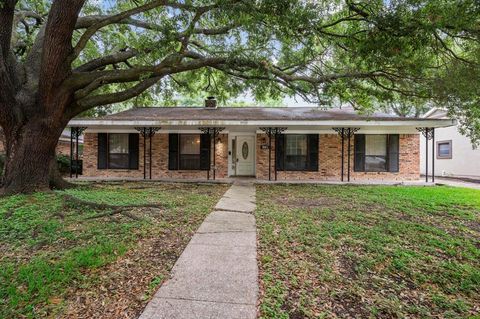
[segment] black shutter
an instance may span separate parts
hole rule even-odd
[[[179,134],[174,133],[170,133],[169,136],[169,148],[168,169],[170,170],[178,170],[179,168]]]
[[[358,172],[362,172],[365,171],[365,135],[363,134],[358,134],[354,135],[354,171]]]
[[[388,171],[391,172],[398,172],[399,170],[399,136],[400,135],[397,134],[393,135],[388,135]]]
[[[211,154],[210,156],[211,142],[210,135],[208,134],[201,134],[200,137],[200,169],[203,170],[209,170],[210,168]]]
[[[98,145],[97,164],[97,168],[100,169],[107,169],[108,167],[108,134],[106,133],[98,133]]]
[[[310,171],[318,171],[319,166],[318,159],[319,154],[318,153],[319,135],[317,134],[310,134],[308,135],[307,136],[307,147],[308,151],[307,170]]]
[[[279,171],[283,171],[285,168],[285,135],[281,134],[280,134],[276,136],[275,141],[275,156],[276,170]]]
[[[139,134],[137,133],[130,133],[129,136],[129,169],[138,169],[139,167]]]

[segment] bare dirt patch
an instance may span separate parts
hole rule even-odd
[[[186,245],[185,241],[170,233],[165,233],[157,237],[141,240],[136,247],[132,249],[119,260],[99,270],[91,272],[89,275],[100,280],[98,285],[92,284],[84,288],[74,289],[69,289],[65,302],[68,306],[60,318],[135,318],[140,315],[154,291],[169,275],[170,270]]]

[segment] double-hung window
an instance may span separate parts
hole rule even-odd
[[[285,135],[285,143],[286,147],[285,154],[285,170],[305,170],[307,167],[307,135]]]
[[[318,171],[318,158],[319,136],[318,134],[281,134],[276,137],[276,149],[275,153],[276,159],[276,168],[280,171]]]
[[[109,158],[108,162],[109,164],[109,168],[114,169],[129,169],[129,138],[128,134],[108,134],[109,142],[109,149],[108,154]]]
[[[98,169],[139,169],[139,134],[135,133],[98,133]]]
[[[179,168],[182,170],[200,170],[200,134],[180,134],[180,153]]]
[[[169,133],[169,151],[168,166],[169,170],[210,170],[210,159],[211,155],[210,148],[210,136],[207,134],[187,134]]]
[[[354,170],[358,172],[398,172],[399,168],[399,135],[393,134],[374,134],[370,135],[360,134],[356,134],[354,138]]]
[[[374,172],[382,172],[387,171],[387,135],[365,135],[365,171]]]

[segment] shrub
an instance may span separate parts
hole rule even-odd
[[[58,155],[57,158],[57,162],[59,169],[60,173],[65,174],[70,172],[70,160],[69,156],[63,155]]]

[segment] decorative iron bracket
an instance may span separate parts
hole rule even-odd
[[[342,138],[351,138],[356,132],[360,130],[360,128],[347,128],[333,127],[335,128],[331,128]]]
[[[285,127],[260,127],[260,130],[264,131],[267,135],[269,137],[275,136],[281,134],[288,129]]]
[[[158,127],[135,127],[135,131],[136,129],[142,136],[143,137],[148,137],[150,138],[154,136],[156,132],[157,132],[162,128]]]
[[[434,128],[424,127],[417,127],[416,130],[422,133],[422,134],[427,140],[431,140],[433,137]]]
[[[225,127],[199,127],[198,129],[203,133],[212,136],[212,138],[218,137],[219,133],[224,130],[225,130]]]

